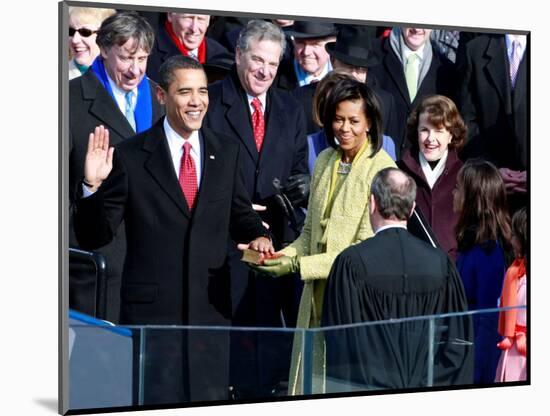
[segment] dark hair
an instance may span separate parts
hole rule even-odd
[[[158,84],[164,91],[168,91],[169,87],[173,80],[175,71],[181,69],[189,69],[200,70],[204,72],[203,66],[196,60],[186,56],[182,55],[174,55],[166,60],[159,68],[159,75]],[[206,72],[205,75],[206,78]]]
[[[520,257],[524,257],[526,255],[527,239],[527,211],[525,207],[515,213],[512,218],[512,232],[515,237],[519,243],[520,247]]]
[[[347,78],[339,81],[335,84],[326,99],[323,117],[322,116],[323,128],[326,135],[327,141],[333,148],[337,148],[338,146],[334,138],[334,134],[332,126],[338,104],[345,101],[352,101],[363,100],[363,105],[364,113],[367,119],[370,123],[369,134],[373,151],[369,157],[373,157],[382,147],[382,125],[379,101],[372,89],[364,83],[351,78]]]
[[[396,168],[391,167],[380,170],[374,177],[371,186],[371,193],[374,197],[378,211],[384,219],[395,219],[405,221],[409,218],[416,198],[416,183],[408,174]]]
[[[322,127],[323,125],[322,118],[323,116],[328,95],[337,82],[344,79],[350,79],[353,77],[342,73],[332,71],[320,80],[316,87],[312,103],[312,109],[313,119],[315,123]]]
[[[461,196],[459,203],[462,205],[455,231],[457,236],[458,247],[460,251],[465,251],[475,244],[482,244],[494,241],[499,241],[508,247],[510,242],[511,236],[510,218],[507,209],[507,202],[505,186],[498,169],[490,162],[479,159],[474,159],[466,162],[457,175],[457,189]]]
[[[435,126],[440,127],[445,127],[452,134],[452,139],[448,146],[451,149],[461,150],[467,136],[467,128],[454,102],[448,97],[441,95],[433,95],[425,98],[419,103],[411,113],[407,121],[407,138],[413,151],[418,151],[419,147],[418,142],[418,126],[420,115],[425,112],[428,116],[428,121]]]
[[[136,49],[141,48],[149,54],[152,49],[154,41],[154,31],[148,21],[136,12],[130,11],[123,11],[115,14],[109,17],[102,22],[97,34],[96,42],[101,49],[109,49],[115,45],[122,45],[132,38],[137,41]]]

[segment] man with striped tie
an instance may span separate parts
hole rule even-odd
[[[524,34],[515,34],[481,35],[466,44],[464,61],[459,66],[462,70],[458,104],[463,117],[468,127],[468,141],[464,150],[464,158],[481,157],[492,162],[499,168],[508,192],[510,206],[513,211],[527,203],[527,185],[528,113],[528,35]]]

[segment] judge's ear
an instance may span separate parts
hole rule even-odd
[[[374,214],[376,207],[376,201],[373,194],[372,193],[370,197],[369,212],[371,215]]]
[[[412,207],[409,213],[409,219],[413,214],[414,210],[416,206],[416,202],[413,201]]]

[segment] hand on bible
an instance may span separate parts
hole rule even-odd
[[[248,249],[256,251],[265,254],[272,255],[275,251],[273,247],[272,242],[268,237],[261,236],[247,244],[238,244],[237,247],[240,250],[244,250]]]
[[[263,265],[259,266],[250,266],[258,271],[272,276],[277,277],[293,273],[299,272],[299,262],[297,257],[282,256],[276,259],[268,259],[264,260]]]
[[[86,183],[92,186],[92,191],[95,191],[108,176],[112,169],[113,155],[114,151],[113,147],[109,148],[109,132],[104,126],[100,125],[89,135],[88,147],[85,160],[84,171],[84,178]]]

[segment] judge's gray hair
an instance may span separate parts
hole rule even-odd
[[[371,187],[371,192],[374,197],[379,213],[385,219],[407,221],[410,215],[416,198],[416,183],[411,177],[404,172],[396,168],[385,168],[378,172],[373,179]]]
[[[282,59],[286,46],[286,41],[284,33],[278,26],[270,22],[259,20],[250,20],[246,27],[242,29],[239,35],[236,46],[242,53],[248,52],[250,48],[250,43],[253,41],[266,41],[264,40],[272,41],[279,44],[281,48],[281,53],[279,59]]]

